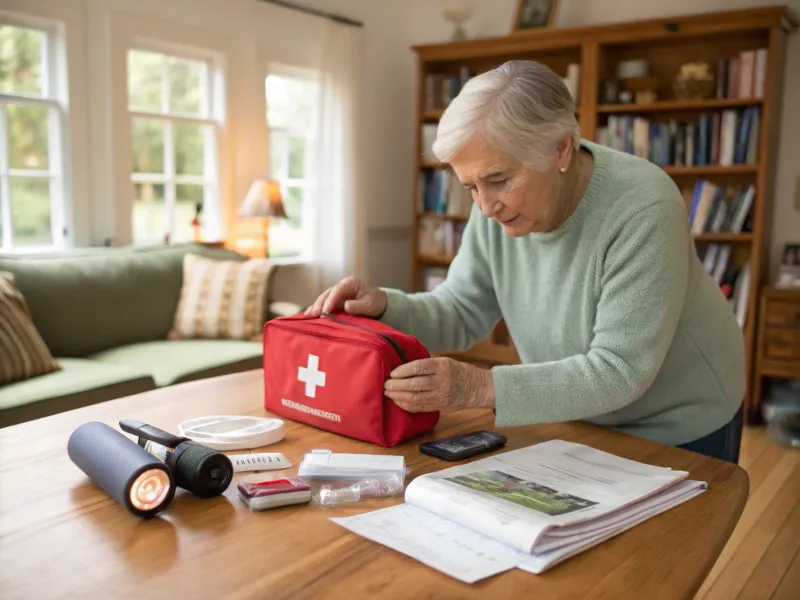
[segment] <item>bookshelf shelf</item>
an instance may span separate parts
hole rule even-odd
[[[762,100],[757,98],[715,98],[704,100],[672,100],[658,101],[647,104],[602,104],[597,106],[597,113],[606,114],[629,114],[686,111],[701,111],[720,110],[753,106],[758,106],[762,104]]]
[[[713,232],[708,232],[693,236],[696,242],[728,243],[745,244],[752,243],[753,239],[752,233]]]
[[[663,170],[671,176],[689,176],[699,178],[732,175],[754,175],[758,173],[759,169],[757,165],[732,165],[728,166],[720,165],[698,166],[664,166]]]
[[[460,243],[460,229],[466,220],[446,217],[446,211],[465,202],[456,186],[447,187],[447,171],[424,155],[435,137],[435,129],[446,107],[469,78],[513,59],[533,59],[546,65],[563,78],[575,100],[581,137],[647,158],[664,170],[681,190],[691,215],[698,256],[723,290],[744,329],[747,377],[746,410],[749,417],[754,408],[751,404],[759,291],[768,278],[772,212],[787,39],[798,26],[798,18],[784,6],[770,6],[574,28],[545,28],[532,34],[485,38],[412,47],[417,59],[417,113],[414,167],[412,289],[416,292],[441,282]],[[482,363],[506,364],[519,361],[509,336],[502,334],[504,324],[501,320],[489,336],[458,357]],[[712,93],[705,99],[675,99],[673,82],[687,63],[706,63],[715,81]],[[613,103],[615,86],[629,85],[619,73],[622,63],[645,65],[646,76],[630,82],[629,93],[654,88],[658,99],[647,104]]]

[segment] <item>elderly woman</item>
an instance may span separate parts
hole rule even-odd
[[[580,139],[571,95],[557,74],[537,62],[514,61],[472,79],[442,115],[433,151],[471,192],[475,204],[445,282],[431,292],[407,294],[397,290],[376,288],[350,277],[324,292],[306,312],[311,315],[338,310],[374,317],[421,340],[432,353],[466,348],[488,335],[499,318],[504,319],[523,364],[497,366],[489,370],[447,358],[422,359],[397,368],[386,383],[386,394],[407,411],[456,410],[466,408],[494,408],[497,427],[581,420],[734,462],[738,461],[742,402],[745,389],[743,336],[731,308],[697,257],[682,196],[671,178],[649,161]]]

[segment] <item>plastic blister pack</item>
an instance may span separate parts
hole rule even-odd
[[[314,494],[315,501],[322,506],[334,506],[358,502],[364,498],[376,498],[396,496],[402,494],[404,487],[404,475],[398,474],[392,474],[381,477],[369,477],[361,479],[349,485],[339,486],[328,484],[322,485]]]

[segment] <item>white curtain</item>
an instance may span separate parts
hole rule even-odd
[[[364,56],[362,28],[327,22],[321,60],[320,94],[321,108],[318,142],[315,165],[317,176],[317,183],[311,208],[312,234],[311,246],[320,290],[332,285],[346,275],[366,276],[366,208],[360,184],[361,177],[359,156],[362,148],[360,123]]]

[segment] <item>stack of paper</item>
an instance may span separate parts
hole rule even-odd
[[[701,493],[707,488],[705,482],[686,480],[688,473],[644,464],[622,458],[575,443],[554,440],[419,477],[408,486],[404,504],[351,517],[331,519],[354,532],[399,551],[460,580],[471,583],[515,567],[534,573],[542,573],[553,566]]]

